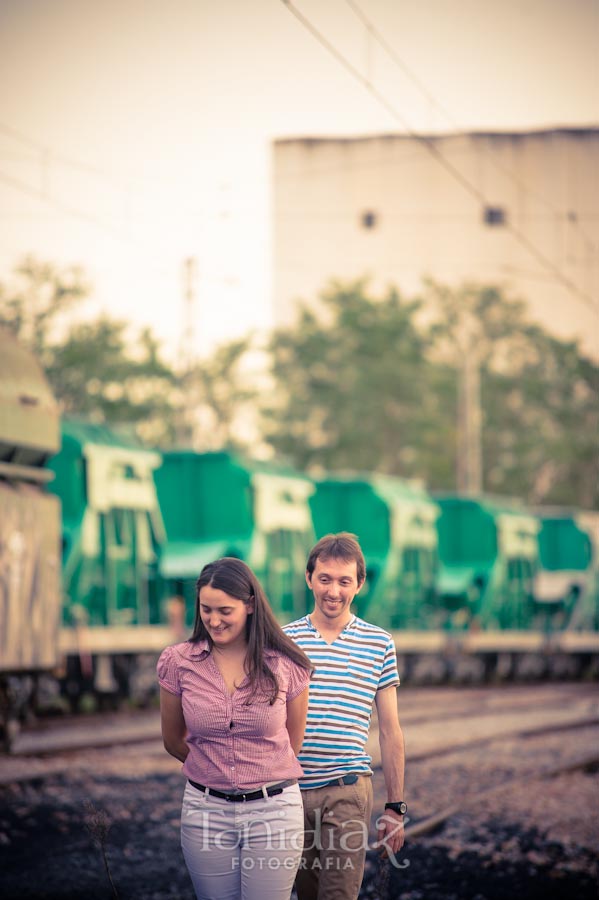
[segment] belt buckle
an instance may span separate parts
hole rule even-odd
[[[355,784],[358,780],[357,774],[353,773],[349,773],[348,775],[342,776],[336,782],[342,786],[345,786]]]

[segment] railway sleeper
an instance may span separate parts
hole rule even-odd
[[[398,667],[400,676],[407,683],[424,686],[445,684],[468,685],[491,683],[521,683],[547,681],[599,680],[599,655],[591,653],[570,652],[548,649],[537,651],[489,651],[468,653],[457,647],[446,652],[398,653]]]

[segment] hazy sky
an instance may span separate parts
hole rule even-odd
[[[274,137],[390,132],[400,130],[389,114],[315,40],[279,0],[0,0],[0,279],[4,280],[26,252],[57,263],[83,265],[96,287],[89,313],[102,311],[151,326],[174,353],[183,327],[182,264],[188,255],[197,258],[196,344],[200,353],[211,349],[216,341],[270,325],[270,142]],[[355,0],[407,67],[459,126],[468,129],[511,129],[599,123],[599,0]],[[371,40],[348,0],[297,0],[297,7],[355,67],[366,73],[413,129],[431,131],[450,128],[435,107]]]

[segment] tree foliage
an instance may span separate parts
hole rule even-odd
[[[254,408],[257,392],[246,364],[253,347],[250,337],[229,341],[218,346],[212,355],[194,364],[183,379],[183,387],[187,409],[182,432],[183,440],[201,451],[226,449],[235,450],[246,450],[256,442]]]
[[[54,357],[55,347],[60,345],[61,338],[60,333],[65,331],[68,315],[75,306],[88,296],[90,288],[80,267],[73,266],[60,269],[51,263],[39,261],[32,257],[28,257],[15,267],[10,284],[0,283],[0,324],[10,330],[27,346],[32,350],[44,366]]]
[[[296,329],[276,332],[270,346],[275,389],[273,400],[265,410],[265,435],[276,451],[292,460],[299,468],[321,467],[327,470],[352,469],[422,477],[435,467],[443,472],[447,465],[441,435],[444,427],[451,430],[453,400],[438,372],[427,360],[428,339],[415,325],[419,304],[406,302],[395,289],[390,289],[382,299],[369,298],[364,281],[345,285],[334,283],[323,293],[318,314],[303,306]]]
[[[229,448],[253,451],[260,440],[303,471],[372,471],[422,479],[431,490],[454,489],[459,431],[457,399],[463,361],[467,354],[477,360],[481,380],[483,487],[486,492],[520,497],[529,503],[570,505],[589,508],[598,506],[597,451],[599,366],[583,355],[575,342],[561,341],[527,319],[525,304],[500,286],[472,284],[451,288],[429,280],[418,298],[407,299],[392,287],[382,296],[372,296],[365,281],[331,284],[315,307],[303,306],[296,327],[275,331],[269,344],[270,382],[259,394],[254,371],[248,368],[252,345],[249,339],[231,341],[181,374],[162,360],[158,342],[147,329],[134,335],[125,323],[103,316],[89,322],[71,316],[90,291],[82,271],[27,259],[16,270],[10,285],[0,283],[0,324],[10,328],[40,359],[65,414],[132,428],[151,445],[192,444],[198,450]],[[255,430],[255,406],[261,408],[261,434]]]
[[[323,294],[316,312],[304,305],[296,328],[276,331],[271,344],[274,395],[265,410],[265,436],[275,450],[301,468],[365,470],[421,478],[432,489],[455,489],[456,449],[458,444],[457,397],[464,354],[473,354],[481,370],[483,489],[488,492],[519,497],[531,503],[592,507],[599,503],[596,454],[598,366],[581,353],[576,343],[559,340],[527,320],[525,304],[500,286],[468,284],[453,289],[429,280],[418,300],[405,300],[392,288],[381,298],[370,296],[365,283],[333,284]]]
[[[599,502],[596,440],[599,422],[598,408],[599,366],[583,355],[577,342],[560,340],[528,320],[525,303],[499,286],[467,283],[454,290],[429,280],[421,300],[436,311],[434,352],[445,360],[454,356],[458,379],[460,362],[466,352],[474,354],[481,370],[482,446],[484,487],[488,492],[520,497],[531,503],[596,507]]]
[[[117,426],[132,426],[140,438],[150,443],[159,443],[171,440],[174,433],[176,411],[173,405],[173,391],[176,380],[174,373],[160,358],[157,343],[148,330],[144,330],[132,339],[128,337],[126,323],[113,320],[103,316],[90,323],[80,323],[72,326],[68,338],[48,362],[46,371],[65,415],[83,417]]]
[[[530,352],[509,372],[486,373],[482,395],[486,397],[486,424],[483,445],[487,471],[487,483],[490,489],[525,497],[529,502],[597,508],[599,501],[597,442],[599,423],[597,400],[599,395],[599,367],[580,354],[576,344],[557,340],[533,325],[525,330]]]
[[[148,330],[131,335],[126,323],[102,316],[90,322],[73,319],[71,314],[76,306],[89,295],[90,289],[79,267],[60,268],[28,257],[15,271],[12,285],[0,285],[0,322],[12,330],[20,340],[33,350],[44,368],[63,414],[134,429],[141,438],[153,443],[170,438],[174,427],[171,398],[174,381],[173,371],[160,359],[157,343]]]
[[[164,447],[191,441],[188,420],[200,421],[198,445],[203,449],[228,444],[239,446],[241,440],[235,441],[235,417],[240,407],[248,401],[249,392],[242,386],[238,370],[248,342],[234,342],[217,349],[214,355],[184,374],[178,373],[163,360],[158,342],[148,329],[135,333],[127,323],[103,316],[87,322],[71,315],[91,291],[79,267],[62,268],[29,257],[16,268],[10,284],[0,284],[0,325],[7,327],[34,351],[44,368],[64,414],[132,430],[147,443]]]

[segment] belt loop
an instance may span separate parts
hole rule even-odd
[[[208,797],[210,795],[210,791],[209,787],[205,787],[204,792],[206,797]]]
[[[263,797],[266,801],[269,797],[269,795],[266,786],[262,786],[261,790],[262,790]]]

